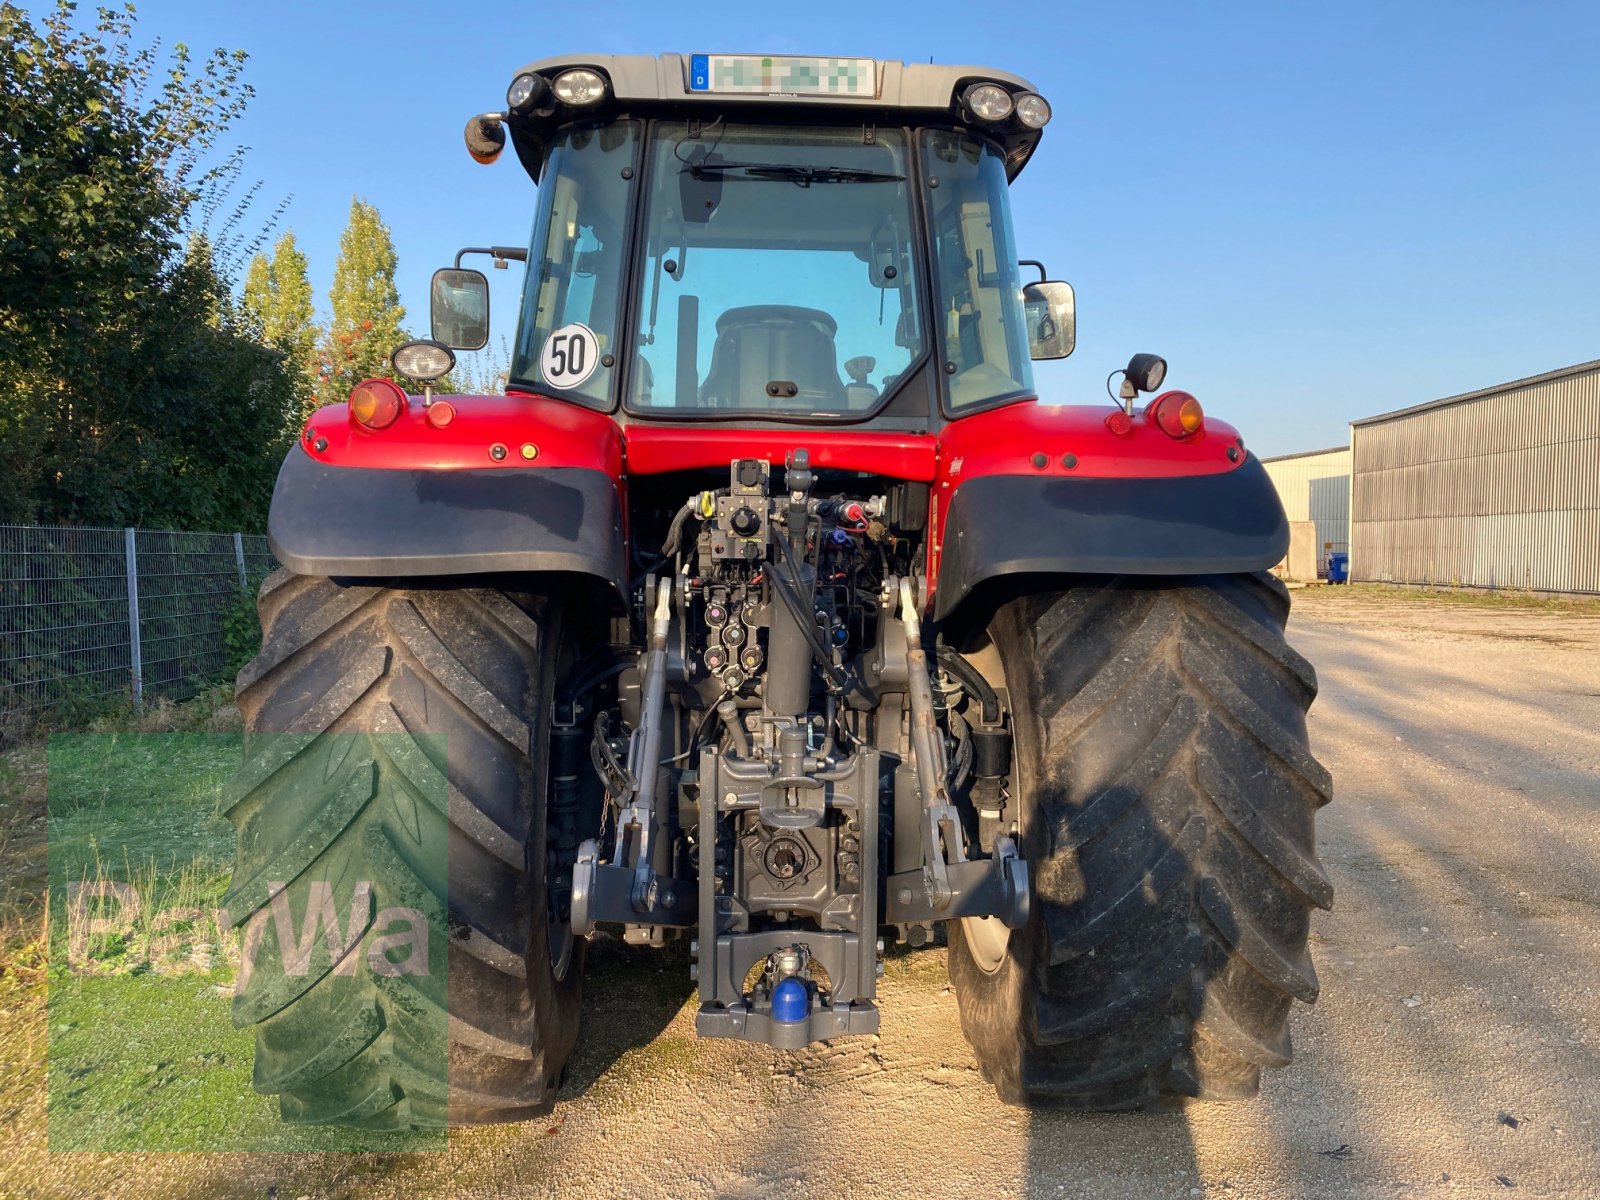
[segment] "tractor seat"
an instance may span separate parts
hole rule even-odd
[[[846,392],[838,370],[834,319],[822,310],[786,305],[755,305],[728,309],[716,319],[717,336],[710,367],[701,391],[701,403],[707,407],[765,409],[780,407],[843,410],[847,405]],[[775,399],[767,392],[768,384],[779,381],[795,384],[798,394]]]

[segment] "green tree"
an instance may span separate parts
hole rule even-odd
[[[297,429],[315,405],[320,383],[319,354],[320,330],[313,320],[313,296],[308,274],[308,262],[291,231],[278,238],[270,259],[260,250],[250,259],[241,296],[241,309],[259,331],[264,344],[284,355],[295,386],[295,405],[290,424]]]
[[[186,48],[132,50],[133,9],[101,9],[92,29],[75,29],[73,4],[63,1],[37,21],[12,3],[0,9],[0,521],[260,527],[283,443],[284,407],[290,400],[279,358],[252,340],[236,318],[207,239],[185,239],[196,202],[225,169],[203,167],[252,94],[241,78],[244,52],[215,51],[195,67]]]
[[[263,334],[264,342],[269,310],[273,303],[273,291],[271,275],[271,261],[264,252],[258,251],[249,260],[241,295],[241,309]]]
[[[147,406],[136,429],[124,427],[115,443],[126,462],[122,471],[130,500],[128,514],[109,522],[201,529],[262,529],[277,470],[296,433],[287,420],[295,405],[294,381],[280,354],[255,339],[232,300],[230,284],[218,273],[208,240],[196,236],[172,276],[164,303],[148,318],[141,390]],[[108,523],[86,506],[85,523]]]
[[[323,403],[342,399],[364,377],[394,377],[388,357],[407,337],[402,324],[405,317],[395,280],[397,257],[390,229],[383,223],[375,206],[353,197],[349,222],[341,237],[330,298],[332,318],[323,353],[323,374],[326,384],[319,398]]]
[[[195,290],[195,298],[200,304],[200,311],[207,326],[219,330],[232,321],[235,315],[232,298],[218,271],[215,247],[210,237],[201,229],[190,233],[186,241],[183,254],[184,271]]]

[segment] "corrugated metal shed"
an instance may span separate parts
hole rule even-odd
[[[1352,422],[1352,573],[1356,580],[1436,584],[1556,592],[1600,593],[1600,359],[1522,380]]]
[[[1315,522],[1319,574],[1326,575],[1329,552],[1347,550],[1349,539],[1349,515],[1352,456],[1349,447],[1308,452],[1261,460],[1276,488],[1290,521],[1309,520]]]

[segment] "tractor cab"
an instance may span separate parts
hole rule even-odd
[[[1025,80],[999,71],[853,59],[739,55],[558,57],[531,64],[510,84],[506,111],[472,118],[468,146],[481,162],[495,159],[508,137],[540,191],[508,387],[615,414],[620,422],[869,423],[876,429],[920,429],[1033,394],[1031,357],[1062,357],[1073,349],[1073,297],[1066,283],[1023,283],[1006,190],[1038,144],[1050,107]],[[480,274],[451,269],[433,289],[435,340],[466,350],[483,345],[488,287]]]

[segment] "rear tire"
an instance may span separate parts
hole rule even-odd
[[[1314,669],[1283,640],[1289,594],[1269,576],[1227,576],[1184,580],[1104,579],[1056,593],[1023,596],[1002,607],[988,629],[1006,676],[1015,725],[1013,790],[1034,888],[1030,922],[997,951],[987,929],[950,924],[950,971],[965,1031],[984,1073],[1007,1103],[1097,1109],[1161,1107],[1182,1097],[1234,1099],[1255,1095],[1262,1066],[1284,1066],[1292,1056],[1286,1020],[1293,1000],[1314,1001],[1319,985],[1306,947],[1311,909],[1330,905],[1333,890],[1314,853],[1314,814],[1331,796],[1331,778],[1309,753],[1304,715],[1317,690]]]
[[[583,945],[548,918],[545,880],[549,726],[555,675],[562,664],[561,612],[546,598],[485,589],[349,587],[280,570],[260,592],[263,651],[238,677],[238,700],[247,729],[246,750],[228,814],[239,836],[236,866],[226,905],[236,927],[259,915],[255,965],[233,1002],[234,1023],[256,1029],[255,1088],[278,1095],[285,1121],[395,1129],[520,1119],[548,1111],[577,1037]],[[287,963],[277,938],[271,893],[284,884],[295,935],[303,935],[306,908],[330,892],[341,935],[314,945],[309,963]],[[401,906],[423,914],[432,969],[409,974],[384,967],[378,917]],[[359,884],[370,884],[370,902],[356,899]]]

